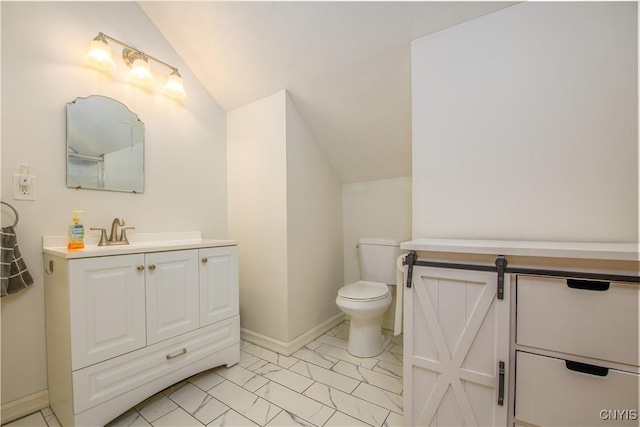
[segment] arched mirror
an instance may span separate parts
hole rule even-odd
[[[103,96],[94,95],[84,98],[79,98],[67,104],[67,187],[140,193],[144,192],[144,125],[135,113],[129,110],[127,106],[113,99]]]

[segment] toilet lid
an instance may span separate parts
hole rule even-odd
[[[386,284],[377,282],[359,281],[340,288],[338,293],[339,297],[352,300],[376,300],[384,298],[389,294],[389,290]]]

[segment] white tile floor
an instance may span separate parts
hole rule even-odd
[[[374,358],[357,358],[347,353],[348,323],[344,322],[289,357],[283,356],[250,343],[242,343],[240,363],[230,368],[220,367],[207,371],[174,385],[137,405],[110,423],[110,427],[133,426],[286,426],[401,426],[403,409],[402,352],[403,347],[402,336],[395,337],[382,354]],[[47,409],[6,425],[12,427],[51,427],[60,425],[51,410]]]

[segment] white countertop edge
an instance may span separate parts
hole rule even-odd
[[[223,239],[202,239],[199,231],[183,232],[136,233],[132,232],[128,235],[129,245],[97,246],[100,238],[100,233],[90,233],[85,235],[85,249],[71,250],[67,249],[68,236],[43,236],[43,253],[70,259],[129,254],[136,253],[191,249],[237,245],[238,241]]]
[[[473,254],[547,257],[560,258],[594,259],[628,261],[640,261],[639,245],[635,243],[597,243],[563,242],[525,241],[446,239],[431,239],[425,238],[403,242],[400,248],[405,250]]]

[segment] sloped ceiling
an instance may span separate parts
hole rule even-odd
[[[513,4],[506,2],[275,2],[188,1],[159,2],[138,2],[141,7],[223,109],[229,111],[284,89],[288,91],[342,182],[358,182],[407,176],[411,175],[411,119],[410,42],[414,39],[478,17]]]

